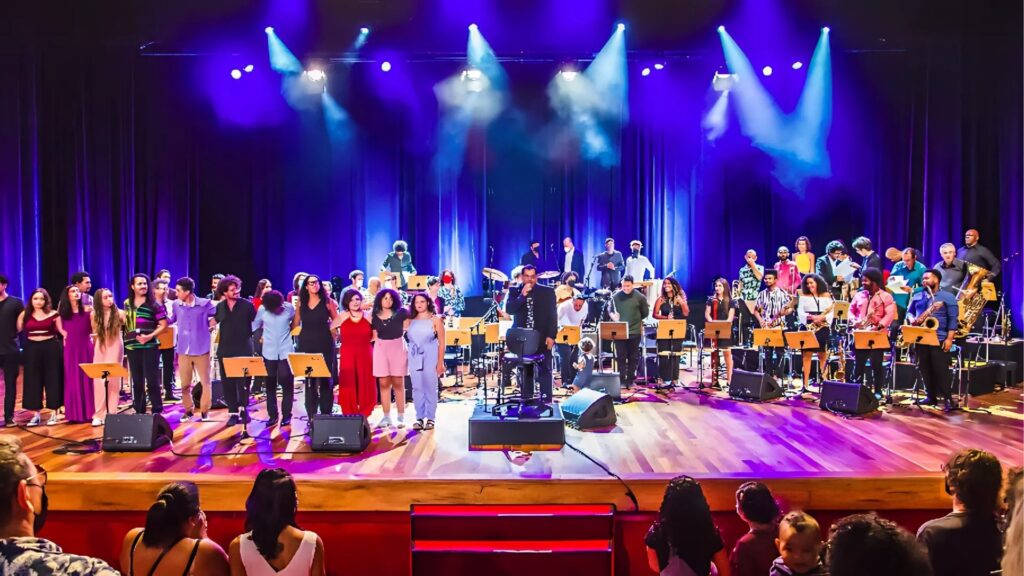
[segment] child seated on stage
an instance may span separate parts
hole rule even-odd
[[[771,567],[770,576],[822,576],[828,574],[821,560],[822,543],[820,526],[814,518],[804,512],[794,511],[785,515],[779,525],[778,536],[775,541],[780,554]]]
[[[573,365],[578,372],[574,380],[571,385],[573,392],[577,392],[581,389],[589,386],[593,371],[596,359],[595,353],[595,342],[590,338],[582,338],[578,345],[580,351],[579,360]]]

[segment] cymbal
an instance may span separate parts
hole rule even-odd
[[[657,356],[664,356],[662,357],[675,356],[680,357],[686,354],[681,351],[677,352],[669,351],[661,351],[657,352]]]
[[[559,277],[560,275],[558,271],[546,271],[538,274],[538,279],[547,280]]]
[[[504,282],[508,282],[509,278],[505,273],[497,269],[489,268],[484,267],[482,271],[483,276],[491,280]]]

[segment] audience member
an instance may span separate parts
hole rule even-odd
[[[730,565],[733,576],[763,576],[769,572],[778,553],[776,542],[780,510],[769,488],[760,482],[746,482],[740,486],[736,493],[736,511],[740,518],[749,525],[749,531],[737,541],[730,555]]]
[[[1005,520],[1007,524],[1004,541],[1005,545],[1001,562],[1002,570],[1002,576],[1021,576],[1024,572],[1024,475],[1019,467],[1011,470],[1008,476],[1006,501],[1008,505]]]
[[[730,569],[723,542],[699,483],[693,477],[679,476],[671,480],[665,492],[657,519],[650,529],[645,539],[649,568],[665,576],[681,576],[686,575],[709,576],[712,563],[720,576],[730,576]]]
[[[1002,484],[1002,468],[998,459],[988,452],[972,449],[965,449],[953,454],[944,467],[946,491],[952,496],[953,511],[944,517],[927,522],[918,530],[917,539],[926,547],[935,576],[986,576],[999,568],[1002,551],[1002,537],[998,525],[997,512]]]
[[[248,532],[235,538],[230,545],[229,552],[232,576],[324,576],[326,572],[324,562],[324,544],[315,532],[300,530],[295,520],[298,502],[296,485],[292,477],[283,468],[261,470],[254,483],[253,488],[246,502],[246,528]]]
[[[35,536],[44,527],[48,506],[48,501],[45,489],[47,474],[43,468],[35,465],[23,450],[19,438],[9,435],[0,435],[0,574],[16,576],[54,575],[69,576],[119,576],[118,572],[101,560],[88,557],[64,553],[57,543]]]
[[[129,531],[123,540],[120,557],[121,568],[127,575],[146,574],[151,576],[206,575],[226,575],[230,573],[227,556],[221,547],[207,537],[207,520],[199,502],[198,488],[194,483],[185,481],[169,484],[161,490],[155,503],[149,508],[144,528],[136,528]]]
[[[841,519],[831,526],[826,562],[830,576],[930,576],[932,572],[925,549],[914,539],[913,535],[892,522],[872,513],[851,515]]]
[[[769,572],[770,576],[823,576],[828,574],[821,559],[822,539],[821,530],[817,521],[808,514],[798,511],[792,511],[784,516],[778,527],[778,537],[775,542],[780,556],[772,564]]]

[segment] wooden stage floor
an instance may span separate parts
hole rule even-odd
[[[949,505],[942,488],[940,466],[950,453],[965,446],[990,450],[1010,467],[1024,464],[1024,413],[1020,388],[972,398],[971,410],[950,413],[907,406],[888,408],[863,418],[843,418],[819,409],[815,402],[795,398],[760,404],[731,401],[723,392],[674,391],[668,394],[641,388],[628,402],[617,406],[618,424],[610,430],[584,432],[567,429],[567,441],[619,474],[638,496],[641,511],[657,510],[666,480],[681,473],[701,478],[714,510],[732,510],[736,485],[748,479],[764,479],[792,506],[816,510],[903,509],[941,509]],[[48,468],[51,506],[56,510],[145,510],[161,485],[174,479],[190,479],[202,485],[205,509],[227,511],[241,510],[256,472],[266,467],[284,467],[298,479],[303,509],[329,511],[407,511],[411,503],[527,503],[614,502],[622,511],[633,508],[621,484],[571,448],[529,455],[468,451],[466,425],[476,402],[446,390],[434,432],[420,432],[407,428],[377,432],[365,453],[347,456],[310,453],[304,439],[305,419],[294,418],[292,431],[265,428],[263,403],[256,408],[250,431],[256,438],[239,444],[241,427],[226,430],[224,410],[212,412],[219,422],[176,424],[181,405],[174,404],[165,412],[174,423],[174,447],[143,454],[53,454],[61,442],[48,436],[82,440],[99,436],[101,430],[86,424],[3,430],[21,437],[34,461]],[[302,410],[301,395],[295,401],[297,412]],[[370,422],[379,420],[379,407]]]

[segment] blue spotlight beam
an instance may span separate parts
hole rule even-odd
[[[801,95],[794,113],[795,121],[801,124],[803,128],[817,136],[814,144],[818,147],[823,147],[830,131],[832,116],[832,78],[829,35],[825,27],[820,35],[808,67],[807,77]]]
[[[266,30],[268,41],[268,47],[270,66],[276,72],[283,74],[301,74],[303,70],[301,63],[276,34],[272,27],[267,27]]]
[[[476,25],[470,25],[467,43],[467,63],[469,67],[478,69],[486,76],[493,87],[500,90],[505,90],[508,85],[507,74],[497,58],[493,50]]]

